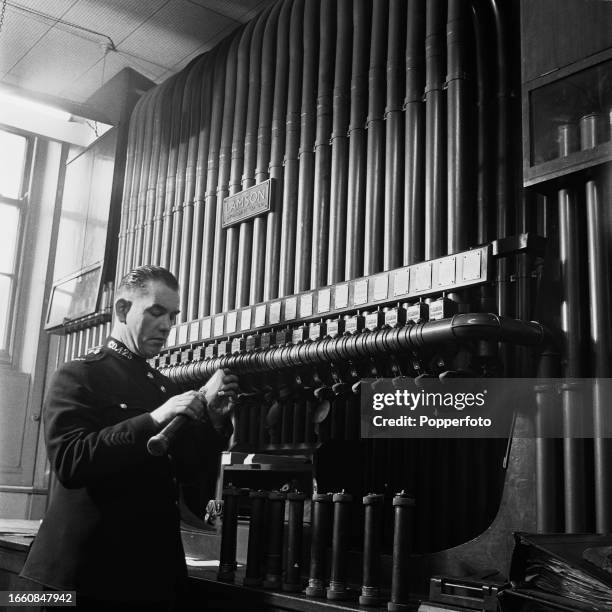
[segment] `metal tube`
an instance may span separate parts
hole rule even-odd
[[[263,40],[261,86],[261,90],[257,144],[257,162],[255,178],[255,183],[264,182],[269,176],[269,168],[271,149],[271,130],[275,76],[276,35],[279,15],[283,2],[274,5],[266,24]],[[266,231],[266,219],[260,215],[253,220],[253,236],[251,261],[249,303],[253,304],[263,300],[264,288],[264,266]]]
[[[208,54],[201,57],[197,64],[192,69],[194,75],[189,102],[189,131],[186,136],[187,142],[187,153],[185,171],[183,201],[179,203],[182,207],[182,226],[180,230],[180,240],[178,244],[178,277],[179,282],[181,311],[177,319],[178,324],[189,319],[189,290],[191,265],[193,260],[192,245],[195,205],[194,201],[196,182],[197,166],[201,121],[201,109],[202,81],[209,78],[211,60]]]
[[[160,266],[170,268],[173,257],[173,250],[178,246],[172,242],[175,213],[175,199],[177,176],[177,171],[181,133],[181,113],[175,111],[182,107],[183,97],[186,79],[188,75],[186,71],[182,71],[176,81],[172,95],[171,130],[170,134],[168,163],[166,177],[164,203],[162,240],[160,258]]]
[[[346,578],[347,574],[347,558],[349,538],[351,505],[353,501],[353,497],[343,491],[333,495],[334,513],[332,540],[332,552],[330,586],[326,590],[327,599],[334,600],[342,600],[347,599],[349,595]]]
[[[284,523],[285,493],[278,491],[271,491],[268,496],[267,544],[266,557],[265,563],[266,567],[266,572],[265,579],[263,584],[265,588],[269,588],[276,589],[280,588],[282,579],[282,560],[283,538]]]
[[[237,566],[236,561],[237,539],[238,506],[240,497],[244,495],[246,491],[235,487],[229,487],[223,491],[223,515],[221,545],[219,569],[217,578],[221,581],[233,582]]]
[[[368,275],[380,271],[383,265],[383,228],[384,224],[385,156],[384,112],[385,70],[388,17],[388,0],[380,0],[373,4],[372,25],[368,86],[367,149],[367,168],[364,237],[364,274]]]
[[[333,96],[333,115],[331,139],[331,175],[328,248],[327,261],[327,284],[332,284],[344,279],[344,271],[347,205],[348,155],[348,133],[350,110],[351,49],[352,50],[350,13],[351,5],[350,0],[338,0],[337,5],[337,23],[335,69]]]
[[[326,566],[326,556],[328,543],[330,535],[331,521],[331,513],[332,495],[315,493],[312,497],[312,520],[309,582],[305,592],[308,597],[325,597]]]
[[[314,182],[314,148],[316,125],[316,93],[318,54],[318,13],[319,3],[314,0],[306,0],[304,14],[302,90],[299,161],[295,245],[294,291],[299,292],[309,288],[310,272],[310,252],[312,241],[312,225]]]
[[[366,126],[368,93],[366,76],[369,56],[368,29],[370,18],[369,12],[370,4],[362,0],[353,0],[353,41],[351,79],[351,92],[349,138],[349,159],[347,196],[346,245],[361,245],[364,241],[364,228],[366,181]],[[358,249],[349,247],[346,251],[344,279],[351,279],[363,275],[363,259]]]
[[[558,193],[559,231],[559,254],[561,266],[561,282],[563,295],[561,324],[565,343],[564,376],[573,378],[581,375],[582,344],[581,339],[581,291],[579,265],[580,249],[578,233],[576,229],[579,225],[577,203],[574,194],[566,189],[560,189]],[[585,456],[584,441],[576,438],[566,437],[563,442],[565,497],[565,527],[567,533],[580,533],[586,530]],[[570,437],[576,425],[576,420],[582,407],[578,405],[569,385],[562,392],[564,430]]]
[[[224,100],[226,65],[228,50],[227,43],[217,54],[215,61],[212,107],[210,120],[211,126],[208,151],[208,163],[202,235],[202,256],[200,269],[199,300],[199,317],[211,314],[211,303],[213,268],[213,255],[215,236],[215,223],[217,204],[217,188],[219,173],[219,150],[221,138]]]
[[[411,550],[411,540],[413,524],[412,518],[415,499],[401,491],[393,498],[394,514],[393,555],[391,591],[391,599],[387,605],[388,612],[397,612],[408,609],[408,601],[409,595],[407,574],[409,557]]]
[[[248,77],[249,63],[249,52],[251,44],[251,38],[256,21],[252,19],[247,25],[240,39],[237,54],[237,66],[234,121],[233,130],[231,163],[229,181],[229,196],[233,195],[239,192],[241,188],[241,177],[244,166],[246,121],[249,92],[249,81]],[[240,227],[233,226],[226,230],[225,256],[223,286],[223,302],[222,310],[226,311],[234,308],[236,299],[238,254],[238,242]]]
[[[207,53],[207,62],[200,88],[200,103],[201,109],[198,141],[195,180],[193,200],[193,221],[191,229],[191,260],[189,270],[187,320],[191,321],[199,317],[200,311],[199,297],[203,246],[204,214],[204,205],[207,183],[207,164],[212,126],[212,104],[213,80],[216,57],[216,51]]]
[[[448,140],[447,159],[447,236],[447,253],[454,253],[467,248],[471,244],[472,220],[472,203],[474,197],[471,178],[472,161],[470,136],[473,132],[471,121],[472,89],[468,52],[469,47],[468,30],[470,16],[468,3],[463,0],[449,0],[446,31],[447,47],[447,136]]]
[[[386,131],[384,207],[383,254],[383,270],[399,267],[402,263],[403,224],[402,222],[404,205],[403,198],[406,177],[404,173],[404,152],[405,144],[400,137],[404,130],[403,95],[406,70],[405,65],[405,44],[406,2],[402,0],[390,0],[388,23],[387,76],[387,84],[385,118]]]
[[[170,150],[170,141],[172,122],[172,115],[173,111],[172,102],[173,95],[179,75],[171,78],[167,88],[162,95],[161,110],[162,115],[161,120],[161,146],[157,176],[155,202],[155,213],[153,221],[153,234],[151,262],[155,265],[160,265],[161,261],[164,226],[164,213],[166,206],[166,189],[167,173]]]
[[[361,593],[359,600],[359,605],[376,606],[380,604],[380,562],[382,531],[382,507],[384,495],[369,494],[363,497],[363,503],[365,507],[363,556],[363,573]]]
[[[282,200],[281,224],[278,248],[271,244],[271,254],[279,253],[276,267],[272,261],[268,270],[279,269],[270,280],[270,286],[274,287],[275,276],[278,275],[278,288],[276,294],[282,296],[293,293],[295,261],[296,253],[295,249],[297,213],[296,206],[298,190],[301,97],[303,50],[304,0],[295,0],[291,15],[289,50],[289,64],[284,167],[284,186]],[[274,222],[267,227],[272,228]]]
[[[426,70],[425,102],[426,112],[425,177],[425,236],[424,255],[426,260],[435,258],[444,254],[444,244],[446,212],[446,202],[444,185],[446,176],[445,167],[446,163],[445,144],[445,96],[443,90],[444,83],[445,29],[445,3],[441,0],[427,0],[426,5],[426,38],[425,42]]]
[[[424,57],[425,5],[424,0],[409,0],[407,8],[406,63],[405,136],[404,224],[403,231],[403,248],[402,265],[410,265],[424,260],[424,105],[423,100],[425,61]]]
[[[585,186],[586,196],[588,266],[590,330],[590,339],[593,371],[592,375],[596,378],[609,378],[612,373],[612,364],[611,329],[608,314],[610,299],[609,245],[606,236],[606,225],[604,203],[601,186],[597,178],[587,181]],[[608,401],[600,384],[596,381],[594,389],[593,406],[595,435],[594,440],[595,505],[596,532],[601,533],[609,533],[612,529],[612,476],[610,469],[612,458],[612,444],[610,440],[601,436],[602,432],[608,430]],[[580,119],[580,135],[581,149],[586,150],[599,144],[601,130],[596,123],[600,116],[590,115]]]
[[[252,491],[248,494],[251,501],[251,515],[249,529],[247,560],[245,576],[243,583],[246,586],[254,587],[261,586],[263,581],[262,572],[262,564],[265,540],[266,536],[266,516],[265,516],[267,493],[263,491]]]
[[[255,171],[257,160],[257,133],[261,91],[262,51],[264,30],[270,13],[269,9],[261,13],[257,20],[252,36],[251,45],[249,53],[249,72],[248,105],[246,116],[246,123],[244,145],[244,161],[242,181],[241,187],[245,189],[255,184]],[[239,307],[248,304],[250,281],[250,266],[253,238],[253,222],[247,221],[240,224],[238,244],[238,254],[236,280],[236,294],[235,305]]]
[[[235,36],[232,40],[227,57],[221,140],[219,152],[219,169],[217,186],[215,231],[213,253],[212,279],[210,313],[214,314],[223,311],[223,291],[224,269],[226,253],[226,231],[222,228],[223,214],[223,202],[229,191],[235,104],[236,100],[236,77],[238,44],[241,37]],[[230,272],[235,275],[235,269]]]
[[[306,497],[303,493],[297,492],[292,492],[287,494],[288,510],[288,523],[287,552],[285,560],[285,569],[284,580],[282,586],[283,591],[292,592],[298,592],[302,590],[301,575],[304,503]]]
[[[269,171],[270,177],[276,181],[276,187],[272,197],[274,201],[268,214],[266,228],[263,292],[263,299],[267,300],[278,296],[279,280],[279,268],[281,257],[281,219],[283,203],[284,184],[283,159],[285,148],[285,136],[286,132],[289,60],[289,56],[286,51],[290,43],[290,25],[294,0],[286,0],[283,4],[279,18],[277,36],[276,62]],[[294,54],[297,41],[293,44]],[[293,66],[293,71],[298,67]]]
[[[320,31],[319,64],[317,95],[317,117],[315,147],[315,161],[312,231],[310,289],[326,285],[327,273],[327,245],[328,239],[331,149],[329,143],[332,127],[333,103],[333,64],[335,53],[335,24],[334,3],[326,2],[321,4],[320,17]]]

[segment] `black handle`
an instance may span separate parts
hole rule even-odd
[[[174,417],[159,433],[151,437],[147,443],[147,449],[150,454],[154,456],[162,456],[167,454],[170,447],[181,429],[189,419],[186,415],[180,414]]]

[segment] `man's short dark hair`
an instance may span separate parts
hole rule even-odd
[[[148,282],[159,281],[165,284],[174,291],[178,291],[179,287],[177,279],[173,274],[163,267],[150,265],[144,265],[133,269],[126,274],[122,279],[117,289],[117,295],[134,290],[141,290],[145,289]]]

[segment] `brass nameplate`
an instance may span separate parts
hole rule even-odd
[[[248,188],[237,194],[227,197],[223,200],[222,211],[222,227],[225,228],[238,224],[246,220],[270,211],[273,191],[273,178]]]

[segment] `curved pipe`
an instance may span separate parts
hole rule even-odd
[[[269,169],[271,149],[271,138],[275,72],[276,36],[280,10],[283,3],[278,2],[273,7],[266,24],[263,41],[262,62],[261,90],[257,144],[257,161],[255,179],[256,184],[262,182],[269,178]],[[264,285],[264,267],[266,228],[266,218],[259,216],[254,219],[251,263],[249,303],[253,304],[263,301]]]
[[[320,34],[317,94],[317,113],[315,147],[315,162],[312,231],[310,289],[326,285],[327,269],[327,250],[329,215],[331,149],[329,142],[332,128],[333,64],[335,42],[334,38],[335,24],[334,4],[330,2],[323,2],[320,11]]]
[[[426,117],[425,178],[425,251],[424,256],[426,260],[442,256],[444,248],[444,228],[446,217],[445,210],[446,202],[444,185],[446,160],[445,145],[445,127],[446,123],[444,109],[445,96],[443,90],[444,81],[445,31],[445,3],[441,0],[427,0],[425,53],[426,57],[426,80],[425,95]]]
[[[447,136],[448,140],[447,159],[447,253],[454,253],[469,247],[473,233],[472,210],[473,199],[471,173],[472,167],[470,136],[473,131],[471,125],[472,86],[469,71],[468,53],[469,45],[468,35],[469,17],[469,7],[465,0],[449,0],[448,7],[446,39],[447,43]]]
[[[202,236],[202,256],[200,269],[199,298],[199,317],[210,314],[213,268],[213,250],[215,238],[215,223],[217,203],[217,188],[219,173],[219,150],[221,138],[224,100],[226,65],[229,48],[226,43],[219,51],[215,59],[213,95],[210,121],[211,125],[208,152],[208,169],[207,173]]]
[[[424,109],[423,99],[425,66],[424,52],[425,8],[425,0],[409,0],[407,10],[406,62],[405,135],[405,162],[403,250],[402,265],[411,265],[424,259]]]
[[[351,2],[347,0],[337,0],[337,26],[334,88],[333,93],[333,121],[331,139],[331,174],[329,232],[327,263],[327,285],[343,280],[346,248],[345,244],[346,234],[348,163],[348,131],[350,116],[350,96],[352,33],[351,23],[348,18],[351,14]],[[350,243],[349,248],[354,249],[356,245]]]
[[[388,16],[388,0],[379,0],[373,6],[371,45],[370,55],[368,113],[367,124],[368,135],[367,142],[367,170],[364,238],[364,274],[368,275],[381,271],[383,262],[383,247],[384,203],[385,151],[384,112],[385,70]]]
[[[284,187],[284,179],[283,158],[285,150],[286,116],[287,109],[289,58],[287,51],[290,40],[290,26],[293,4],[293,0],[285,0],[282,5],[279,20],[277,36],[276,62],[269,171],[270,177],[276,180],[276,186],[270,211],[267,218],[264,268],[259,272],[264,274],[263,293],[264,300],[269,300],[278,296],[279,282],[281,219],[283,203],[282,199]]]
[[[304,291],[309,287],[310,273],[310,252],[312,241],[312,223],[314,188],[314,148],[316,128],[316,95],[318,52],[318,2],[314,0],[306,0],[304,17],[302,98],[299,161],[299,175],[296,220],[295,251],[296,255],[294,277],[294,292]]]
[[[257,21],[252,36],[249,54],[249,74],[248,103],[246,115],[246,125],[244,139],[244,161],[241,188],[245,189],[255,184],[255,170],[257,162],[257,137],[261,90],[262,55],[263,39],[266,24],[271,10],[270,8],[261,13]],[[250,283],[250,263],[253,240],[253,222],[247,221],[240,224],[238,242],[238,250],[236,280],[236,296],[235,303],[237,307],[245,306],[248,302]]]
[[[204,208],[207,180],[207,164],[211,134],[213,78],[214,74],[217,50],[215,49],[207,54],[207,63],[200,87],[200,119],[193,200],[193,221],[191,229],[191,258],[189,276],[187,304],[187,320],[191,321],[198,318],[200,306],[199,302],[201,269],[203,246]]]
[[[404,352],[437,347],[444,344],[479,340],[500,341],[529,346],[545,345],[549,342],[549,333],[540,323],[520,321],[487,313],[465,313],[448,319],[336,338],[328,338],[298,345],[276,346],[262,351],[219,357],[208,360],[161,368],[163,373],[179,383],[195,383],[209,377],[217,368],[229,368],[238,374],[253,373],[325,363],[332,361],[356,360],[388,354],[390,345],[398,352]]]
[[[362,245],[364,240],[365,195],[366,191],[366,151],[367,83],[366,78],[368,63],[368,26],[370,22],[370,4],[363,0],[353,0],[353,21],[354,25],[351,78],[351,105],[349,131],[349,160],[347,198],[346,245]],[[344,279],[356,278],[363,275],[363,258],[358,250],[350,248],[346,252]]]
[[[404,24],[406,20],[406,4],[404,0],[390,0],[388,23],[387,74],[387,84],[385,118],[385,184],[384,193],[383,270],[399,267],[402,262],[402,224],[404,185],[406,178],[404,172],[404,150],[405,144],[401,142],[401,135],[404,130],[403,100],[405,67]]]
[[[303,54],[303,36],[304,0],[295,0],[291,15],[289,51],[289,65],[285,147],[284,164],[284,186],[283,190],[278,267],[278,295],[283,296],[293,293],[294,283],[296,224],[296,206],[298,190],[301,94]],[[278,252],[278,248],[272,248],[273,253]],[[274,277],[270,283],[274,284]]]

